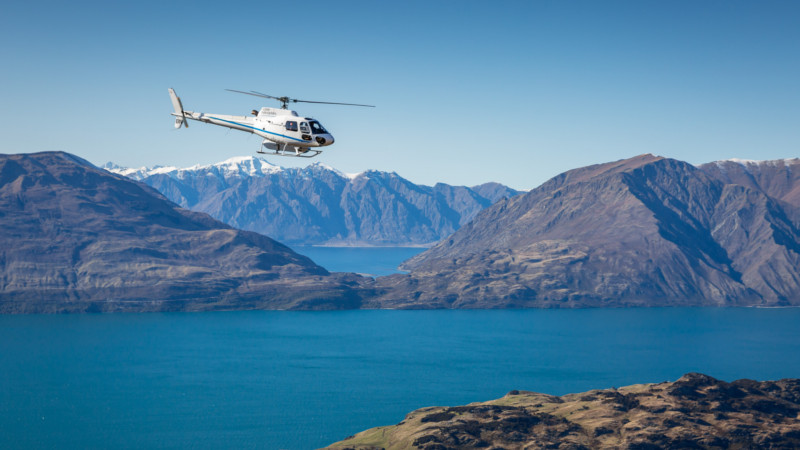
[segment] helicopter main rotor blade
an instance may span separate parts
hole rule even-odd
[[[301,102],[304,103],[328,104],[341,105],[356,106],[369,107],[376,107],[373,105],[356,104],[348,103],[333,102],[313,101],[295,99],[287,97],[276,97],[256,91],[250,91],[256,94],[261,95],[270,98],[279,99],[277,100],[295,103]]]
[[[260,97],[272,99],[281,100],[281,98],[272,96],[265,94],[254,92],[256,91],[248,92],[243,91],[228,89],[224,89],[227,91],[245,94]]]
[[[338,105],[357,106],[364,107],[376,107],[373,105],[333,102],[313,101],[294,99],[287,97],[278,97],[256,91],[252,91],[248,92],[236,90],[228,89],[224,89],[228,91],[245,94],[264,98],[273,99],[281,102],[284,110],[289,102],[294,103],[302,102],[303,103],[327,104]]]
[[[309,103],[322,104],[343,105],[353,106],[370,107],[376,107],[373,105],[358,104],[346,103],[333,102],[313,101],[301,100],[291,99],[292,102],[298,102]]]

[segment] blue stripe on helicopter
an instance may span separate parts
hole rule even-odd
[[[282,137],[296,141],[301,142],[308,142],[301,139],[293,138],[293,137],[271,132],[265,130],[240,123],[226,120],[218,118],[212,116],[208,116],[209,118],[220,121],[252,129],[257,131]]]

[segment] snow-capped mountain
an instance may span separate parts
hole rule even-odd
[[[282,167],[274,165],[263,159],[251,157],[234,157],[219,163],[206,165],[197,165],[186,168],[179,168],[172,166],[161,166],[134,168],[125,168],[110,162],[106,163],[102,168],[115,173],[140,181],[150,176],[163,174],[178,179],[183,179],[190,177],[199,172],[224,178],[230,178],[252,176],[266,176],[284,171]]]
[[[517,191],[497,183],[488,183],[474,187],[454,186],[439,183],[432,187],[414,184],[394,173],[368,171],[357,174],[346,174],[320,163],[315,163],[303,168],[282,168],[259,157],[235,157],[216,164],[195,166],[187,168],[161,167],[130,169],[107,163],[105,169],[148,184],[179,205],[194,210],[204,212],[235,227],[261,233],[289,244],[389,245],[425,245],[439,241],[469,221],[480,211],[502,198],[517,195]]]

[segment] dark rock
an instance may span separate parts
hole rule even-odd
[[[428,435],[421,437],[413,441],[413,445],[416,446],[420,446],[427,443],[434,442],[439,442],[439,438],[437,436],[433,435]]]
[[[800,413],[800,407],[788,403],[775,400],[763,399],[752,403],[751,407],[755,410],[764,413],[788,417],[793,419],[797,417],[798,413]]]
[[[613,434],[614,430],[604,427],[596,427],[594,431],[594,435],[597,436],[601,436],[607,434]]]
[[[628,445],[627,448],[629,450],[660,450],[664,447],[650,442],[635,442]]]
[[[449,420],[455,416],[455,414],[451,412],[442,412],[430,414],[422,418],[421,422],[425,423],[426,422],[438,422],[445,421]]]

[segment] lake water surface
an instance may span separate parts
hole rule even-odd
[[[293,246],[293,250],[310,258],[330,271],[352,272],[377,276],[381,276],[399,272],[398,266],[401,262],[418,254],[427,248],[409,247],[328,247],[306,246]]]
[[[800,376],[800,309],[761,309],[662,308],[634,309],[439,311],[247,312],[36,316],[0,316],[0,448],[241,448],[314,449],[370,427],[398,423],[408,411],[430,405],[456,405],[497,398],[514,389],[560,394],[635,383],[674,380],[686,372],[699,371],[728,381],[740,378],[771,379]]]

